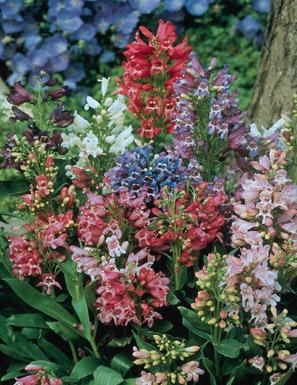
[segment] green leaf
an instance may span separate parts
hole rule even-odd
[[[63,366],[68,369],[72,367],[73,363],[72,362],[66,354],[54,344],[41,337],[41,338],[38,339],[38,344],[47,354],[49,358],[58,363],[63,363]]]
[[[27,304],[33,308],[59,321],[63,324],[66,325],[75,332],[80,335],[82,334],[77,330],[73,329],[73,325],[77,323],[77,321],[64,307],[60,305],[54,300],[46,296],[35,289],[31,285],[24,281],[19,280],[14,278],[7,278],[3,279],[22,300]]]
[[[80,321],[84,328],[83,333],[85,337],[89,340],[91,336],[90,333],[90,321],[88,308],[84,292],[83,281],[83,275],[78,273],[76,270],[76,266],[72,260],[69,259],[59,265],[64,274],[66,285],[72,299],[72,304],[75,311]]]
[[[167,299],[171,305],[176,305],[180,303],[180,301],[176,295],[171,291],[170,291],[167,296]]]
[[[237,340],[230,338],[227,339],[223,339],[220,343],[219,345],[214,346],[215,350],[220,354],[226,357],[232,358],[236,358],[240,355],[240,351],[244,346],[245,345]]]
[[[133,333],[134,338],[136,342],[137,346],[139,349],[156,350],[156,347],[153,345],[149,343],[145,342],[139,337],[135,331],[132,331]]]
[[[116,385],[120,384],[123,380],[123,378],[120,373],[106,366],[102,365],[98,367],[94,373],[94,385]]]
[[[210,385],[217,385],[216,380],[214,373],[214,366],[212,362],[212,361],[205,357],[203,357],[202,360],[204,366],[209,374],[210,378]]]
[[[26,314],[15,314],[7,318],[7,325],[17,326],[18,327],[22,327],[48,329],[48,327],[46,323],[43,315],[38,313],[30,313]]]
[[[74,380],[81,380],[81,379],[93,374],[98,367],[101,361],[95,357],[93,356],[87,356],[89,357],[85,357],[82,359],[74,366],[70,375],[72,377],[76,379]]]
[[[195,312],[183,307],[178,307],[179,310],[183,317],[182,321],[183,325],[193,333],[204,339],[208,341],[212,341],[211,336],[208,332],[209,328],[205,323],[201,322]]]
[[[15,178],[11,180],[1,181],[0,182],[0,198],[7,197],[14,195],[18,195],[26,193],[28,190],[29,186],[28,182],[24,179],[15,179]]]
[[[153,327],[153,331],[156,332],[161,333],[165,333],[172,329],[173,328],[173,324],[170,322],[165,320],[161,320],[161,321],[156,322]]]
[[[129,370],[133,365],[133,361],[131,359],[131,355],[127,355],[126,353],[122,352],[114,356],[112,360],[111,361],[111,365],[110,363],[111,368],[119,372],[124,376],[126,375]]]
[[[282,385],[286,384],[291,377],[293,372],[292,366],[280,379],[276,384],[277,385]]]
[[[8,368],[5,375],[3,375],[0,379],[0,381],[4,381],[18,377],[23,375],[23,373],[22,371],[25,365],[24,362],[13,362]]]
[[[232,385],[235,379],[235,378],[233,375],[228,381],[226,385]]]
[[[48,358],[44,353],[37,345],[33,343],[22,333],[14,330],[6,324],[6,318],[1,316],[0,317],[0,336],[4,344],[0,344],[0,349],[3,353],[13,357],[24,359],[25,358],[32,360],[35,360],[41,358],[47,360]]]
[[[110,341],[107,344],[108,347],[123,347],[128,345],[129,344],[130,344],[132,337],[127,337],[129,336],[121,338],[118,339],[114,338]]]
[[[136,378],[128,378],[130,379],[125,379],[123,383],[121,384],[124,385],[135,385],[136,381]]]
[[[4,344],[0,344],[0,352],[1,352],[7,356],[11,357],[14,359],[18,359],[18,360],[27,362],[28,360],[28,359],[22,356],[21,352],[20,352],[12,346],[8,346]]]
[[[62,324],[63,323],[57,322],[47,322],[47,324],[51,330],[52,330],[58,335],[62,337],[65,341],[70,341],[75,340],[79,337],[78,336],[74,331],[74,329]]]
[[[50,361],[44,360],[37,360],[32,362],[29,364],[40,366],[50,371],[52,371],[57,375],[61,370],[61,369],[63,370],[62,366],[58,364],[54,363]]]

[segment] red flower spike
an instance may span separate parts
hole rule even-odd
[[[181,71],[185,64],[192,49],[187,43],[186,39],[176,46],[174,44],[177,38],[175,31],[175,26],[170,22],[166,22],[160,20],[156,35],[142,25],[139,30],[147,41],[146,43],[140,36],[139,32],[136,33],[135,41],[127,45],[127,50],[123,53],[128,60],[123,63],[124,71],[123,80],[119,81],[120,92],[129,98],[128,105],[128,110],[137,117],[140,121],[139,135],[150,140],[162,133],[172,133],[173,126],[170,120],[170,116],[175,107],[176,102],[173,98],[173,90],[172,85],[180,75]],[[169,119],[164,121],[164,116]]]

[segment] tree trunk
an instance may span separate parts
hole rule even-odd
[[[249,120],[263,126],[268,127],[275,121],[280,118],[282,114],[291,117],[293,108],[293,94],[297,93],[297,0],[272,0],[266,33],[266,40],[263,49],[259,72],[254,88],[248,113]]]

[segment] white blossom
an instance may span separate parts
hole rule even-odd
[[[88,108],[96,109],[100,107],[100,103],[93,98],[89,96],[87,96],[86,99],[86,103],[84,107],[84,108],[86,111],[90,109]]]
[[[110,79],[110,77],[108,78],[103,77],[102,79],[98,79],[98,82],[101,82],[101,88],[102,96],[104,97],[106,94],[108,87]]]
[[[269,137],[278,131],[284,126],[286,122],[284,118],[282,118],[277,121],[268,129],[267,129],[264,127],[262,125],[260,130],[255,123],[252,123],[250,126],[250,132],[251,136],[255,137],[259,137],[265,138]]]
[[[72,124],[68,127],[69,130],[74,132],[79,133],[83,132],[90,127],[90,123],[85,119],[81,116],[75,111],[74,116],[74,120]]]
[[[72,132],[68,134],[62,133],[61,132],[62,141],[63,139],[61,146],[62,144],[62,147],[68,148],[68,149],[75,146],[81,147],[81,141],[79,137],[73,133]]]
[[[129,144],[133,143],[134,139],[134,137],[132,134],[132,126],[130,125],[131,126],[125,128],[116,138],[114,142],[111,146],[109,150],[110,153],[119,154],[119,153],[123,153]]]
[[[103,153],[103,151],[101,147],[99,145],[99,141],[96,135],[95,136],[91,130],[90,132],[88,132],[86,136],[82,141],[82,143],[84,147],[85,152],[89,155],[91,155],[94,157]]]

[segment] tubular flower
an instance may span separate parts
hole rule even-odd
[[[111,265],[102,268],[101,277],[96,292],[97,293],[96,308],[98,311],[98,317],[101,322],[105,324],[113,323],[118,326],[125,326],[131,322],[141,325],[145,323],[151,328],[154,323],[155,319],[160,319],[163,317],[154,309],[169,305],[166,298],[169,291],[169,279],[163,276],[162,273],[157,273],[151,268],[142,266],[136,269],[129,268],[121,271]]]
[[[192,192],[184,190],[175,190],[172,195],[168,190],[164,189],[161,194],[161,199],[156,199],[154,203],[156,208],[151,209],[155,217],[151,218],[149,225],[138,231],[135,236],[139,243],[139,247],[149,247],[155,250],[165,250],[175,244],[180,245],[180,251],[178,257],[181,263],[187,266],[191,266],[195,260],[195,251],[203,249],[211,242],[220,237],[220,230],[224,223],[224,217],[220,212],[220,207],[226,202],[227,196],[222,192],[210,192],[208,183],[204,182],[195,187]]]
[[[161,19],[156,35],[142,25],[136,35],[135,41],[127,45],[127,49],[123,52],[127,60],[123,63],[124,70],[123,78],[119,81],[120,92],[129,98],[128,108],[140,121],[139,134],[148,139],[152,139],[157,135],[172,131],[172,126],[169,117],[175,106],[175,101],[172,95],[173,91],[172,85],[180,75],[181,70],[188,59],[189,52],[191,51],[191,47],[187,45],[187,41],[185,38],[180,44],[175,45],[177,38],[174,25],[170,22],[165,22]],[[146,39],[140,38],[140,33]]]

